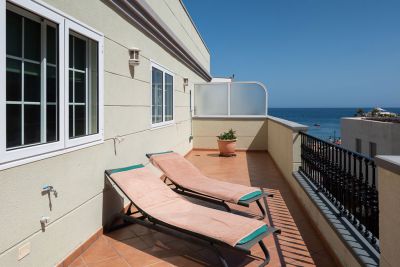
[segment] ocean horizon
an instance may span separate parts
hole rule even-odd
[[[309,127],[308,133],[325,140],[332,138],[341,138],[340,120],[344,117],[353,117],[357,110],[357,109],[362,108],[366,113],[374,108],[372,107],[358,107],[336,108],[314,108],[268,108],[269,115],[300,123]],[[395,113],[400,113],[400,107],[382,107],[382,108]]]

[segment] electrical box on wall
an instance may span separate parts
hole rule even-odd
[[[29,253],[30,255],[31,247],[31,243],[29,242],[27,243],[26,243],[20,247],[18,249],[18,260],[20,260],[27,256]]]

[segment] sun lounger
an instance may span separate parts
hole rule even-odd
[[[260,219],[264,219],[266,214],[265,210],[259,201],[263,199],[266,204],[265,197],[268,196],[272,196],[273,195],[265,192],[259,188],[226,182],[210,178],[201,173],[199,169],[195,167],[192,163],[179,154],[171,151],[158,153],[146,154],[152,164],[161,170],[174,186],[173,190],[178,193],[192,197],[222,205],[227,211],[231,211],[230,207],[226,203],[226,202],[248,207],[251,203],[255,202],[261,211],[262,215]]]
[[[257,220],[233,214],[195,204],[189,201],[182,196],[177,194],[161,181],[160,178],[142,165],[136,165],[112,170],[107,170],[106,174],[126,196],[131,203],[126,213],[120,215],[126,224],[135,223],[160,231],[180,237],[185,234],[206,242],[200,242],[204,245],[211,245],[214,250],[217,254],[223,266],[227,266],[226,260],[219,251],[217,246],[223,246],[232,248],[250,254],[250,248],[258,243],[265,255],[265,260],[261,266],[265,266],[269,261],[269,254],[262,240],[263,238],[272,233],[279,233],[280,231]],[[141,216],[134,215],[131,210],[133,206]]]

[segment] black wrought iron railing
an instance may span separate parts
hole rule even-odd
[[[376,185],[376,166],[374,160],[358,153],[343,148],[305,133],[301,132],[301,164],[300,171],[304,173],[318,189],[318,191],[323,193],[337,208],[340,212],[340,216],[346,216],[353,224],[372,244],[376,245],[379,234],[379,222],[378,191]]]

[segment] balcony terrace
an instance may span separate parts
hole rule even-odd
[[[312,226],[305,212],[298,202],[281,173],[267,152],[238,152],[236,157],[220,158],[215,150],[194,150],[186,157],[208,176],[227,181],[264,188],[266,191],[274,193],[274,198],[268,198],[266,223],[281,229],[283,234],[274,237],[269,236],[264,241],[270,252],[271,256],[270,266],[332,266],[336,265],[316,230]],[[199,245],[192,243],[188,237],[178,238],[150,230],[139,225],[133,225],[101,236],[89,247],[84,251],[76,252],[82,254],[69,265],[66,261],[64,266],[213,266],[218,265],[218,260],[213,251]],[[224,250],[229,266],[257,266],[262,262],[256,257],[263,256],[258,247],[254,247],[253,256],[249,256],[228,250]],[[250,216],[247,208],[241,208],[240,206],[230,205],[233,212]],[[251,210],[257,216],[257,208],[255,204]],[[202,205],[212,205],[203,201]]]

